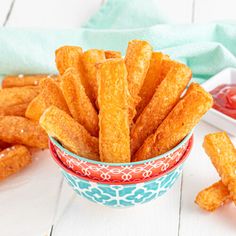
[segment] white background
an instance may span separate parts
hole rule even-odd
[[[218,130],[201,121],[195,130],[195,141],[193,150],[185,166],[183,174],[171,190],[161,198],[142,206],[120,210],[107,208],[90,203],[76,195],[64,182],[57,167],[50,158],[48,151],[38,152],[34,155],[34,160],[32,165],[20,173],[11,177],[0,184],[0,236],[42,236],[49,235],[58,236],[97,235],[108,236],[112,235],[145,236],[163,235],[174,236],[201,236],[210,235],[219,236],[223,235],[230,236],[236,235],[236,209],[232,203],[227,205],[213,213],[207,213],[198,208],[194,203],[195,196],[202,189],[218,180],[218,175],[201,147],[204,135]],[[38,1],[30,0],[0,0],[0,24],[8,26],[51,28],[78,27],[89,19],[99,8],[103,4],[103,0],[42,0]],[[161,11],[169,17],[173,23],[203,23],[218,20],[236,20],[236,0],[231,0],[158,0],[159,5],[157,11]]]

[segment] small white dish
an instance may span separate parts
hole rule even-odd
[[[225,131],[234,136],[236,136],[236,119],[234,119],[220,112],[213,108],[211,108],[204,116],[202,119],[208,123],[220,129]],[[224,84],[236,84],[236,69],[234,68],[228,68],[223,70],[202,84],[202,86],[205,90],[209,92],[211,91],[218,86]]]

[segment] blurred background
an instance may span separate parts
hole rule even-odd
[[[58,28],[79,27],[81,26],[91,18],[106,2],[106,0],[42,0],[38,1],[26,0],[0,0],[0,24],[5,26],[22,27]],[[156,9],[157,15],[152,23],[152,24],[161,23],[205,23],[215,21],[236,21],[235,9],[236,5],[236,0],[180,0],[176,1],[170,0],[136,0],[138,5],[140,1],[152,6],[152,9]],[[133,8],[133,12],[127,12],[123,9],[123,16],[117,16],[117,21],[119,21],[119,17],[125,17],[126,14],[140,14],[140,8],[136,8],[132,0]],[[118,3],[123,2],[127,5],[130,1],[116,0],[111,1]],[[152,19],[152,16],[148,16],[148,12],[144,10],[142,14]]]

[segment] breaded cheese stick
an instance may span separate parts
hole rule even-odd
[[[127,78],[129,91],[135,102],[135,106],[137,105],[140,100],[140,98],[138,95],[140,91],[147,73],[150,63],[152,55],[152,48],[150,44],[148,42],[140,40],[133,40],[128,43],[128,46],[125,58],[125,62],[127,70]]]
[[[0,150],[4,149],[10,146],[11,144],[4,142],[1,140],[0,141]]]
[[[157,128],[165,118],[180,99],[180,97],[189,82],[191,78],[192,73],[189,67],[183,64],[177,63],[174,67],[173,66],[167,75],[162,81],[156,90],[150,102],[145,108],[133,126],[131,130],[131,153],[134,154],[140,147],[148,136],[154,133]],[[146,121],[151,120],[151,123]]]
[[[195,203],[197,204],[203,209],[207,211],[213,211],[222,206],[230,199],[230,194],[227,187],[221,182],[223,181],[218,181],[209,187],[205,189],[198,193],[197,198],[196,196]]]
[[[86,157],[95,160],[99,160],[98,140],[96,137],[92,137],[84,127],[77,122],[65,112],[54,106],[50,106],[43,114],[40,119],[40,124],[45,130],[49,135],[55,138],[66,148],[72,152],[83,157]]]
[[[221,177],[222,181],[223,182],[225,186],[227,186],[231,196],[231,198],[234,202],[236,205],[236,150],[230,139],[226,133],[224,132],[216,132],[218,133],[209,134],[205,136],[203,146],[205,150],[205,151],[210,158],[213,164]]]
[[[97,73],[97,69],[96,64],[102,62],[106,60],[104,51],[102,50],[95,49],[92,49],[85,51],[82,56],[82,61],[85,73],[88,80],[89,85],[92,92],[92,97],[91,95],[92,102],[93,104],[97,104],[98,88]]]
[[[31,163],[32,159],[31,155],[29,151],[25,146],[19,145],[14,145],[13,147],[7,148],[0,152],[0,181],[8,177],[9,176],[18,172],[23,168],[29,164]]]
[[[40,91],[40,87],[27,86],[25,87],[20,87],[10,88],[0,89],[0,115],[9,115],[24,116],[26,110],[29,103],[38,95]]]
[[[77,70],[77,71],[80,75],[81,81],[85,89],[85,91],[88,97],[92,100],[92,93],[93,91],[91,89],[83,66],[82,59],[83,52],[81,47],[75,46],[65,46],[58,48],[55,53],[56,55],[56,63],[58,70],[61,75],[63,75],[65,71],[69,68],[73,68]]]
[[[149,68],[148,70],[145,78],[143,84],[139,93],[139,95],[141,99],[137,106],[136,110],[137,112],[136,116],[134,120],[137,120],[138,116],[139,116],[146,106],[150,101],[157,87],[161,82],[163,78],[159,75],[161,75],[161,66],[164,55],[160,52],[153,52],[152,55]]]
[[[121,58],[122,56],[121,57],[121,52],[117,51],[110,50],[106,50],[105,53],[105,55],[106,59],[117,58]]]
[[[130,147],[129,124],[128,99],[128,94],[127,73],[124,61],[123,59],[110,59],[99,65],[97,76],[99,84],[98,102],[100,110],[99,115],[99,147],[100,157],[102,161],[111,163],[115,163],[130,162]]]
[[[162,154],[170,150],[176,146],[195,126],[200,120],[203,115],[212,107],[213,101],[212,96],[202,88],[199,86],[201,89],[193,90],[187,94],[180,100],[169,114],[157,129],[154,134],[150,135],[145,141],[144,143],[135,154],[133,160],[136,161],[145,160]],[[193,86],[191,83],[190,87]]]
[[[0,116],[0,140],[1,140],[7,143],[16,144],[21,144],[32,147],[41,148],[47,148],[48,144],[48,139],[47,135],[37,122],[31,121],[23,117],[13,116]]]
[[[65,72],[62,77],[61,88],[71,114],[73,118],[86,128],[89,133],[93,136],[99,137],[98,136],[98,115],[90,100],[87,95],[86,96],[85,90],[82,84],[80,75],[74,68],[70,68],[65,71]]]
[[[71,68],[69,67],[77,68],[80,63],[80,58],[82,54],[82,48],[77,46],[63,46],[59,48],[58,48],[55,53],[55,59],[58,71],[59,71],[60,75],[63,75],[66,69]]]
[[[35,86],[39,85],[39,82],[44,79],[47,78],[51,78],[58,82],[59,78],[57,75],[40,74],[32,75],[25,75],[21,74],[19,75],[11,75],[4,77],[3,81],[2,82],[2,88],[20,87],[29,86]]]
[[[69,110],[61,90],[55,82],[51,79],[44,79],[44,80],[40,82],[40,86],[42,89],[41,93],[35,98],[31,101],[25,113],[26,117],[32,120],[38,121],[43,112],[49,107],[49,106],[54,105],[63,110],[69,113]]]

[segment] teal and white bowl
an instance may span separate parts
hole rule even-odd
[[[80,176],[65,166],[63,164],[57,155],[51,144],[50,149],[52,156],[57,164],[58,164],[65,178],[68,183],[74,190],[77,194],[87,199],[92,202],[97,203],[101,205],[118,208],[123,207],[128,207],[137,205],[145,203],[157,198],[164,194],[167,190],[171,188],[176,181],[178,177],[182,171],[183,165],[189,154],[191,150],[193,142],[193,138],[192,137],[185,153],[182,157],[180,161],[173,167],[161,175],[156,177],[153,177],[147,180],[139,181],[141,182],[133,184],[123,183],[102,183],[95,180]]]

